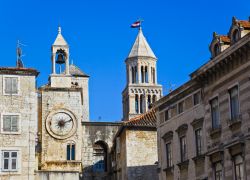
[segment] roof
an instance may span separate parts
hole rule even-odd
[[[240,26],[244,27],[245,28],[250,28],[250,22],[245,20],[239,20],[238,22]]]
[[[69,71],[72,76],[88,77],[90,77],[88,75],[83,72],[80,68],[75,65],[71,64],[69,67]]]
[[[132,118],[129,120],[124,122],[125,127],[126,126],[130,126],[145,127],[156,127],[156,118],[155,111],[156,110],[152,109],[151,110],[145,113]]]
[[[226,35],[220,35],[219,37],[222,42],[230,43],[230,38]]]
[[[61,46],[68,46],[67,42],[66,41],[62,35],[61,32],[61,28],[59,25],[58,30],[58,34],[53,44],[54,46],[58,46],[56,45]]]
[[[15,67],[0,67],[0,74],[4,74],[17,75],[29,75],[38,76],[39,72],[35,69],[31,68],[27,68]]]
[[[139,31],[135,41],[128,56],[128,58],[136,57],[140,56],[145,57],[151,57],[156,59],[156,57],[149,45],[146,39],[143,34],[142,30],[140,28]]]

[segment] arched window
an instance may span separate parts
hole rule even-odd
[[[144,72],[144,68],[145,67],[141,66],[141,82],[144,83],[145,82],[145,78],[144,80],[145,77]]]
[[[131,73],[132,83],[134,83],[134,67],[131,67]]]
[[[94,159],[93,170],[95,172],[106,172],[107,170],[107,150],[108,148],[106,143],[102,141],[97,141],[93,146],[93,155]]]
[[[156,99],[156,95],[153,95],[153,101],[152,99],[153,103],[156,102],[157,98]]]
[[[75,144],[73,143],[68,143],[67,146],[67,160],[75,160]]]
[[[134,67],[135,74],[134,78],[134,82],[137,83],[137,78],[138,80],[137,75],[137,66]]]
[[[135,98],[135,111],[138,115],[139,112],[139,108],[138,95],[136,93]]]
[[[147,66],[145,66],[145,82],[148,83],[148,73]]]
[[[148,95],[147,104],[148,105],[148,109],[152,108],[151,107],[151,95]]]
[[[143,113],[143,101],[144,97],[141,93],[140,98],[140,113]]]
[[[215,44],[214,47],[214,56],[216,56],[220,53],[220,49],[218,44]]]
[[[240,36],[239,34],[239,30],[237,29],[235,30],[234,31],[232,37],[232,39],[233,43],[237,42]]]
[[[155,83],[155,68],[152,68],[152,82]]]

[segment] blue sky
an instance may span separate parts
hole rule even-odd
[[[151,47],[158,58],[158,82],[163,85],[165,95],[171,83],[177,87],[189,79],[188,75],[209,59],[210,55],[208,48],[210,42],[214,31],[220,34],[227,34],[231,23],[232,16],[236,16],[239,19],[247,19],[250,14],[249,0],[242,0],[238,1],[228,0],[206,0],[202,1],[198,0],[192,0],[188,1],[182,0],[177,1],[161,0],[86,0],[30,0],[14,1],[0,0],[0,51],[1,55],[0,62],[0,66],[14,66],[16,59],[16,43],[18,39],[23,43],[27,45],[23,49],[25,55],[23,59],[25,66],[36,68],[40,73],[38,80],[38,86],[45,84],[51,71],[50,52],[51,45],[56,38],[58,24],[62,25],[62,33],[70,46],[70,55],[76,65],[80,67],[84,72],[90,75],[90,110],[91,120],[114,121],[120,120],[122,116],[122,98],[121,93],[125,86],[125,65],[124,61],[129,52],[137,34],[137,29],[130,29],[130,24],[134,22],[139,17],[144,19],[143,26],[143,31]]]

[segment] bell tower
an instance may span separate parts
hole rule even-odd
[[[50,81],[51,87],[70,87],[71,85],[71,78],[69,70],[69,47],[67,43],[62,35],[61,31],[61,27],[59,25],[58,30],[58,34],[55,41],[54,42],[51,49],[52,55],[51,54],[52,68],[52,73],[50,76]]]
[[[157,59],[143,34],[141,27],[140,26],[138,34],[130,52],[128,56],[125,61],[126,65],[127,83],[125,88],[122,94],[123,98],[123,120],[127,120],[137,115],[147,112],[151,108],[152,104],[159,99],[162,95],[162,86],[157,83],[157,69],[156,65]]]

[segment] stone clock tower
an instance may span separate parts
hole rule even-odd
[[[79,68],[72,64],[69,64],[69,47],[61,33],[61,29],[59,26],[58,30],[58,34],[55,41],[52,46],[52,54],[51,58],[52,64],[52,72],[49,78],[49,84],[42,86],[39,90],[40,95],[39,102],[40,111],[39,124],[39,140],[41,144],[39,163],[40,176],[45,176],[53,178],[53,180],[57,179],[78,179],[82,171],[82,157],[81,153],[82,145],[82,121],[89,121],[89,107],[88,84],[89,76],[82,72]]]

